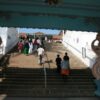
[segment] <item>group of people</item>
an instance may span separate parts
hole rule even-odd
[[[57,57],[56,60],[55,59],[57,67],[57,71],[62,75],[69,75],[70,71],[69,58],[70,57],[66,54],[68,53],[66,52],[63,58],[63,60],[58,53]]]
[[[28,55],[34,53],[36,51],[38,55],[38,64],[40,64],[40,66],[43,62],[44,50],[43,46],[44,48],[44,44],[43,40],[42,40],[38,38],[34,39],[21,39],[18,43],[18,49],[19,53],[25,53],[23,54]]]
[[[43,63],[43,58],[45,54],[45,51],[43,47],[44,46],[42,41],[41,43],[41,40],[38,38],[34,39],[24,39],[26,40],[22,39],[20,40],[18,44],[18,47],[19,53],[23,53],[27,55],[32,54],[35,50],[37,52],[38,56],[38,64],[42,65],[44,62]],[[57,70],[60,74],[61,72],[61,75],[69,75],[69,70],[70,72],[69,68],[70,70],[69,65],[69,58],[67,54],[67,52],[66,52],[62,60],[62,58],[61,58],[59,54],[57,56],[55,62],[56,60]]]
[[[18,43],[18,49],[19,53],[23,53],[27,55],[30,54],[31,54],[39,48],[39,46],[43,45],[43,41],[42,43],[41,40],[38,38],[34,39],[21,39]]]

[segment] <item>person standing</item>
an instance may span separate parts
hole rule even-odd
[[[33,50],[33,45],[32,41],[29,41],[29,54],[32,54]]]
[[[67,54],[68,53],[65,53],[65,57],[64,55],[62,62],[61,63],[61,75],[69,75],[69,58]]]
[[[55,60],[57,67],[57,71],[60,72],[61,70],[61,62],[62,60],[59,54],[58,53],[56,60]]]
[[[37,51],[38,45],[37,40],[39,38],[37,38],[35,39],[34,39],[33,43],[33,47],[34,51]]]
[[[21,53],[23,48],[23,44],[21,39],[20,42],[18,44],[18,49],[19,53]]]
[[[28,40],[26,40],[24,46],[24,54],[27,55],[28,55],[29,51],[29,44]]]
[[[37,47],[38,49],[40,45],[41,47],[41,42],[40,38],[37,38]]]

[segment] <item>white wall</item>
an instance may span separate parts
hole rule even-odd
[[[7,27],[0,27],[0,36],[2,40],[2,42],[3,52],[1,48],[0,49],[0,54],[5,54],[5,49],[7,41],[6,42],[7,38]]]
[[[8,28],[7,31],[7,39],[6,48],[6,52],[7,52],[12,48],[15,46],[18,41],[18,30],[15,28]]]
[[[91,45],[92,41],[96,38],[96,34],[98,33],[92,32],[87,32],[75,31],[71,31],[67,30],[65,33],[64,35],[63,33],[63,42],[64,46],[73,52],[73,54],[75,54],[78,58],[79,56],[79,60],[80,58],[88,67],[92,67],[92,65],[93,65],[95,61],[96,55],[93,51],[91,47]]]
[[[6,45],[6,41],[5,41],[7,37],[6,31],[7,33],[7,28],[5,27],[1,28],[0,26],[0,36],[2,39],[4,46]]]
[[[15,46],[18,41],[18,37],[17,36],[18,32],[16,28],[10,28],[4,27],[0,27],[0,37],[2,38],[3,44],[3,53],[1,51],[0,54],[4,54],[6,53]]]

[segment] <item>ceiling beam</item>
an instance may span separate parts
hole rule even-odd
[[[8,0],[10,1],[6,0],[0,0],[0,11],[5,12],[15,12],[24,13],[22,12],[27,13],[33,13],[33,14],[37,13],[44,14],[48,14],[57,15],[57,14],[65,16],[70,15],[77,16],[92,17],[100,17],[100,0],[76,0],[78,1],[74,0],[62,0],[64,1],[60,3],[62,4],[54,5],[49,5],[44,3],[44,0]],[[85,2],[86,1],[88,2]]]
[[[59,0],[59,3],[55,5],[56,4],[50,5],[44,2],[46,0],[0,0],[0,26],[17,27],[28,27],[39,28],[64,29],[75,30],[92,31],[100,31],[100,0]]]
[[[17,27],[22,27],[26,28],[24,27],[35,28],[39,28],[54,29],[62,29],[75,30],[88,31],[92,30],[90,31],[100,31],[100,25],[96,22],[100,22],[99,18],[98,20],[96,19],[87,18],[81,17],[83,18],[79,17],[75,18],[66,17],[64,18],[56,16],[36,16],[28,15],[24,16],[16,13],[17,14],[13,13],[11,14],[6,15],[8,16],[4,16],[0,17],[0,26]]]

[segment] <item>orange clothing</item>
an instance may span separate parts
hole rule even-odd
[[[69,75],[69,69],[61,69],[61,75]]]

